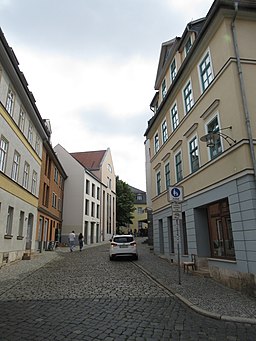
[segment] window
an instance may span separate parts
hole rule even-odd
[[[212,159],[218,156],[222,151],[221,140],[219,135],[217,135],[217,138],[213,141],[215,141],[214,146],[211,146],[210,149],[210,158]],[[208,133],[212,132],[215,133],[219,131],[219,126],[218,119],[217,115],[207,126]]]
[[[179,153],[175,155],[175,160],[176,174],[176,178],[177,182],[182,180],[183,176],[182,171],[182,163],[181,152],[179,152]]]
[[[209,51],[203,59],[199,66],[200,77],[201,81],[202,91],[205,91],[206,89],[212,81],[213,79],[213,74],[211,64],[210,56]]]
[[[14,99],[14,93],[10,88],[8,91],[6,105],[6,109],[8,113],[12,116],[13,115]]]
[[[52,196],[52,207],[55,208],[57,207],[57,196],[53,191]]]
[[[35,149],[35,150],[38,155],[39,155],[40,149],[40,138],[37,134],[36,136]]]
[[[179,119],[178,115],[177,104],[175,103],[173,107],[171,109],[171,117],[173,132],[176,129],[179,123]]]
[[[194,137],[189,143],[189,148],[190,160],[191,172],[194,172],[199,169],[199,164],[198,147],[198,142],[197,137]]]
[[[96,217],[99,218],[100,206],[98,203],[97,206],[96,211],[97,209],[96,213]]]
[[[28,140],[31,145],[33,142],[33,127],[31,122],[29,122],[28,135]]]
[[[168,139],[167,123],[166,120],[162,123],[162,135],[163,143],[165,143]]]
[[[62,209],[62,201],[60,197],[58,199],[58,209],[61,213]]]
[[[158,133],[157,133],[154,138],[154,142],[155,152],[156,154],[159,150],[159,138]]]
[[[186,219],[185,212],[182,212],[182,238],[181,242],[182,246],[182,251],[183,255],[188,255],[188,245],[187,236]]]
[[[97,198],[99,201],[100,197],[100,189],[101,188],[97,187]]]
[[[166,188],[167,190],[170,185],[170,163],[168,162],[165,166],[165,180]]]
[[[95,197],[95,184],[92,184],[92,197]]]
[[[157,190],[157,194],[158,196],[161,192],[161,175],[160,170],[156,175],[156,180]]]
[[[10,206],[8,208],[7,222],[6,225],[6,235],[7,235],[11,236],[12,234],[13,217],[14,208]]]
[[[23,181],[23,187],[27,189],[28,189],[29,177],[29,173],[30,167],[28,163],[26,161],[24,165]]]
[[[19,237],[23,236],[24,222],[25,213],[22,211],[20,211],[19,221],[19,225],[18,236],[21,236]]]
[[[192,44],[191,37],[189,37],[185,45],[185,55],[186,57],[189,52],[192,46]]]
[[[43,205],[46,207],[48,207],[49,201],[49,186],[45,183],[44,182],[43,197]]]
[[[91,216],[94,217],[95,215],[95,204],[93,201],[91,204]]]
[[[4,172],[5,170],[7,159],[8,144],[7,140],[3,137],[1,137],[0,146],[0,171]]]
[[[87,198],[85,201],[85,214],[88,215],[89,215],[89,201]]]
[[[59,173],[57,167],[55,167],[54,170],[54,182],[58,184]]]
[[[17,182],[18,181],[18,177],[20,161],[20,154],[16,151],[15,150],[14,155],[12,168],[11,177],[12,179]]]
[[[143,199],[143,198],[142,194],[138,193],[137,195],[136,193],[136,200],[138,201],[142,201]]]
[[[173,221],[172,217],[168,217],[167,219],[168,223],[169,237],[170,249],[170,253],[175,253],[174,240],[174,236]]]
[[[107,166],[108,171],[111,173],[112,173],[112,167],[109,163]]]
[[[192,107],[194,103],[193,104],[193,100],[192,89],[191,82],[189,81],[185,87],[183,91],[184,101],[185,107],[185,111],[187,114]]]
[[[36,194],[37,186],[37,174],[34,170],[32,176],[32,183],[31,190],[32,194],[36,195],[34,194]]]
[[[176,62],[175,59],[174,59],[171,64],[170,69],[170,74],[172,83],[173,82],[176,76],[177,72],[176,66]]]
[[[217,258],[231,259],[235,260],[235,251],[233,237],[232,226],[230,216],[228,200],[224,198],[224,200],[209,205],[207,209],[208,217],[208,221],[210,240],[211,252],[211,256]]]
[[[139,214],[143,214],[143,210],[142,207],[138,207],[137,210],[138,215]]]
[[[19,120],[18,125],[21,131],[24,133],[25,123],[25,113],[22,108],[20,109]]]
[[[163,100],[166,95],[167,91],[166,83],[166,81],[164,78],[164,81],[162,83],[162,98]]]
[[[90,181],[88,180],[86,180],[86,194],[90,195],[89,194],[90,184]]]

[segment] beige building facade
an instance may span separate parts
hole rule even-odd
[[[145,132],[146,142],[147,185],[150,189],[153,220],[154,249],[156,253],[163,254],[177,263],[177,239],[180,244],[182,261],[188,260],[191,254],[196,254],[198,268],[208,268],[213,277],[232,287],[254,294],[256,289],[256,180],[255,146],[256,136],[256,99],[254,85],[256,77],[256,46],[254,37],[256,28],[256,1],[240,1],[237,7],[234,1],[221,1],[214,1],[206,17],[189,23],[182,35],[162,44],[155,86],[156,93],[151,103],[151,108],[154,113]],[[169,188],[176,187],[183,189],[182,213],[180,223],[173,219],[172,207],[169,198]]]

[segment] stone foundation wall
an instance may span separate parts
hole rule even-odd
[[[210,266],[209,269],[211,277],[213,278],[224,285],[234,289],[240,291],[245,294],[255,297],[256,297],[256,278],[255,274],[249,273],[236,272],[225,269],[222,269],[214,266]]]

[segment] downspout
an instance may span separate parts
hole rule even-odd
[[[245,118],[250,149],[250,152],[253,165],[254,173],[254,179],[256,182],[256,160],[253,141],[251,125],[250,116],[248,106],[248,102],[246,96],[245,86],[241,63],[239,52],[237,37],[237,34],[235,22],[238,11],[238,1],[235,1],[234,6],[235,4],[235,12],[231,25],[233,41],[236,59],[237,61],[237,66],[239,78],[240,87]]]
[[[237,37],[237,33],[235,23],[236,18],[238,11],[238,1],[235,1],[234,6],[235,4],[235,12],[231,25],[233,41],[236,59],[237,61],[237,66],[239,78],[240,87],[242,99],[244,113],[246,122],[247,132],[249,140],[249,142],[251,157],[253,165],[254,173],[254,179],[256,182],[256,164],[254,148],[252,134],[250,118],[247,99],[246,96],[245,86],[244,81],[241,64],[238,45]],[[245,251],[245,256],[247,271],[247,273],[250,273],[249,268],[247,252],[246,253]],[[245,232],[243,228],[243,237],[245,243]],[[246,251],[246,247],[245,250]]]

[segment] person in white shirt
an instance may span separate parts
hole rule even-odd
[[[74,232],[73,230],[70,234],[69,232],[68,240],[69,242],[70,252],[73,252],[75,247],[75,239],[76,237]]]

